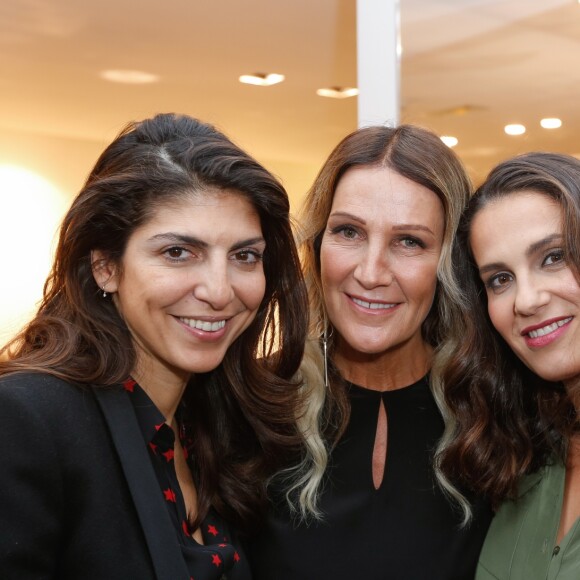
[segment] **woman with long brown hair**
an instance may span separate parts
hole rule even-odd
[[[497,510],[480,557],[476,578],[480,580],[576,580],[580,575],[580,348],[580,160],[563,154],[529,153],[503,162],[495,168],[473,196],[463,219],[455,256],[466,301],[462,341],[451,354],[445,375],[451,387],[446,394],[450,417],[448,433],[437,459],[444,477],[489,498]]]
[[[290,224],[288,195],[265,169],[213,127],[188,117],[168,114],[129,125],[102,154],[64,219],[54,262],[37,315],[2,352],[9,358],[0,364],[0,439],[3,443],[0,476],[0,577],[22,579],[210,579],[227,578],[248,580],[251,576],[236,533],[251,530],[265,510],[265,482],[301,450],[301,440],[295,425],[300,388],[292,378],[302,357],[306,322],[306,297]]]

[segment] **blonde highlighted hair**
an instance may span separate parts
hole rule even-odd
[[[444,418],[449,421],[450,415],[446,406],[439,371],[454,346],[448,343],[460,334],[462,296],[457,283],[452,262],[452,249],[461,214],[471,191],[471,182],[459,158],[431,131],[413,125],[402,125],[395,128],[380,126],[358,129],[343,139],[332,152],[320,171],[306,198],[300,214],[299,249],[309,296],[310,314],[309,339],[301,368],[306,409],[300,419],[300,428],[310,444],[309,457],[302,466],[301,491],[301,507],[307,506],[317,514],[317,499],[328,459],[329,451],[342,434],[349,418],[350,409],[343,382],[332,361],[336,333],[328,319],[323,297],[320,269],[320,246],[338,183],[347,170],[356,167],[387,167],[434,192],[440,198],[445,214],[445,228],[442,251],[437,272],[438,284],[434,303],[422,327],[424,339],[436,349],[435,363],[431,378],[433,392]],[[470,514],[468,500],[446,479],[442,477],[441,482],[444,489],[461,504],[466,514]],[[325,333],[328,347],[329,385],[325,384],[321,337]]]

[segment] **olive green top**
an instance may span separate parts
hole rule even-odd
[[[580,517],[573,525],[559,545],[555,545],[563,500],[565,477],[565,467],[559,462],[546,467],[542,470],[525,478],[520,487],[519,497],[517,501],[507,501],[502,505],[493,519],[479,559],[475,580],[580,580]]]

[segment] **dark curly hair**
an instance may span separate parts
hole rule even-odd
[[[467,302],[463,315],[462,341],[456,341],[456,347],[443,374],[446,387],[445,397],[452,416],[445,443],[438,456],[439,469],[447,480],[462,484],[488,497],[496,507],[503,499],[517,497],[518,483],[523,475],[537,470],[559,456],[564,460],[567,440],[577,428],[576,412],[562,384],[545,381],[530,371],[517,357],[493,326],[487,312],[487,296],[469,248],[470,229],[474,218],[490,201],[526,190],[541,193],[556,201],[562,209],[563,217],[564,249],[568,264],[575,270],[577,277],[580,270],[580,160],[566,155],[546,153],[528,153],[503,162],[494,169],[472,197],[461,222],[457,243],[454,249],[454,264]]]

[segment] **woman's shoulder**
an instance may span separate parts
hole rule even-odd
[[[95,458],[94,448],[103,447],[102,443],[107,432],[106,423],[92,388],[88,386],[77,385],[47,374],[22,372],[0,377],[0,441],[15,441],[12,446],[15,454],[24,452],[36,457],[43,454],[65,457],[69,460],[82,461],[85,456]]]
[[[559,519],[559,515],[565,477],[565,468],[559,460],[555,459],[535,472],[523,477],[518,487],[518,495],[516,499],[505,500],[499,508],[495,516],[492,524],[496,534],[505,533],[521,526],[529,516],[529,512],[539,512],[534,517],[538,517],[540,513],[552,519]]]
[[[23,371],[4,375],[0,377],[0,408],[7,408],[12,405],[23,409],[31,406],[40,413],[45,413],[51,409],[60,410],[69,406],[87,405],[87,400],[94,400],[90,387],[86,385],[74,384],[47,373]]]
[[[47,388],[58,393],[67,393],[71,391],[85,390],[89,387],[67,381],[56,376],[48,372],[22,371],[16,371],[0,376],[0,392],[5,392],[19,394],[44,392]]]
[[[520,483],[517,499],[504,501],[494,517],[481,553],[476,580],[491,578],[508,578],[510,569],[515,565],[517,569],[527,570],[532,553],[540,558],[535,564],[536,567],[546,566],[546,559],[551,553],[547,546],[553,545],[559,522],[565,475],[565,470],[561,462],[555,460],[538,471],[524,477]]]

